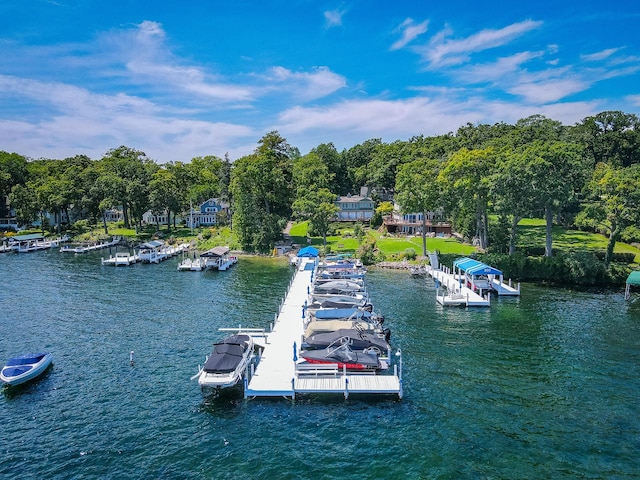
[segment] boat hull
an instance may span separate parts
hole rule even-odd
[[[0,380],[6,384],[13,386],[23,384],[37,378],[46,371],[53,361],[53,357],[51,353],[45,352],[46,353],[28,354],[17,357],[11,358],[3,368],[0,374]]]

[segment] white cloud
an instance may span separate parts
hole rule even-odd
[[[512,76],[520,71],[522,65],[535,58],[542,57],[542,52],[522,52],[506,57],[502,57],[491,63],[482,64],[478,64],[465,68],[463,68],[455,72],[456,77],[466,83],[472,83],[503,80],[508,76]]]
[[[188,161],[195,156],[210,154],[220,154],[237,148],[237,142],[247,143],[248,137],[255,141],[256,132],[248,126],[227,123],[188,119],[168,115],[164,109],[146,100],[122,94],[108,95],[99,95],[84,89],[59,83],[48,83],[0,75],[0,98],[4,95],[19,96],[39,107],[43,113],[34,121],[0,120],[0,144],[10,145],[12,150],[34,158],[44,157],[61,158],[83,153],[93,158],[100,158],[107,150],[125,144],[144,151],[152,158],[161,162],[176,160]]]
[[[407,18],[395,31],[401,32],[401,38],[392,44],[391,50],[397,50],[402,48],[420,35],[426,32],[428,28],[428,19],[417,25],[411,18]]]
[[[338,10],[329,10],[324,12],[325,23],[325,27],[328,28],[334,27],[342,25],[342,18],[345,12]]]
[[[486,29],[465,38],[457,40],[448,38],[453,32],[448,26],[433,37],[427,45],[415,49],[431,67],[454,65],[468,61],[470,54],[497,47],[507,44],[516,38],[531,30],[538,28],[543,24],[539,21],[525,20],[497,30],[493,29]]]
[[[640,107],[640,95],[630,95],[626,97],[626,100],[630,103],[636,106]]]
[[[332,72],[326,67],[317,67],[311,72],[292,72],[291,70],[278,66],[270,69],[265,78],[267,79],[271,89],[276,89],[289,94],[295,98],[307,101],[325,97],[346,86],[346,79],[342,76],[336,74]]]
[[[522,96],[527,102],[535,104],[545,104],[556,101],[576,93],[586,90],[591,85],[578,79],[566,78],[559,78],[540,81],[535,83],[521,83],[508,88],[509,93],[516,95]]]
[[[581,55],[582,60],[591,62],[600,61],[609,58],[619,50],[618,48],[611,48],[607,49],[594,53]]]

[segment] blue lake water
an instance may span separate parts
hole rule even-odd
[[[222,337],[218,327],[244,326],[269,328],[293,272],[284,261],[244,257],[228,272],[176,272],[177,258],[161,264],[113,268],[100,265],[100,253],[73,255],[52,251],[20,255],[0,254],[0,360],[28,351],[50,350],[55,354],[54,365],[41,380],[20,388],[4,389],[0,399],[0,478],[222,478],[283,479],[378,478],[639,478],[640,469],[640,303],[625,303],[622,291],[583,291],[523,285],[521,298],[496,298],[489,309],[443,308],[437,305],[431,280],[411,278],[406,272],[371,270],[366,278],[372,300],[392,330],[392,344],[404,351],[404,398],[309,396],[295,399],[244,400],[238,391],[204,396],[192,377],[215,341]],[[135,366],[129,364],[129,351],[135,351]]]

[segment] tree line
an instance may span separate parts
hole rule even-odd
[[[389,143],[371,139],[339,152],[331,142],[319,145],[304,156],[275,130],[261,137],[253,153],[233,161],[213,156],[197,157],[188,162],[171,162],[159,165],[140,151],[124,146],[110,150],[98,161],[82,155],[64,159],[28,159],[16,153],[0,152],[0,196],[8,199],[21,224],[31,223],[46,211],[61,216],[72,208],[80,210],[94,220],[105,222],[105,211],[122,207],[126,227],[139,229],[144,211],[172,216],[188,210],[190,203],[197,205],[213,196],[231,202],[233,227],[244,250],[260,252],[270,251],[289,219],[307,219],[313,234],[326,237],[337,210],[336,196],[357,192],[362,185],[393,193],[403,212],[414,213],[442,210],[458,232],[477,241],[482,249],[514,253],[518,222],[525,217],[544,218],[547,226],[545,255],[552,256],[551,228],[554,223],[602,232],[610,238],[605,259],[608,264],[617,240],[640,241],[640,123],[637,115],[605,110],[570,127],[538,114],[512,124],[465,124],[455,132],[434,136],[418,136]],[[0,201],[0,218],[8,215],[8,205]]]

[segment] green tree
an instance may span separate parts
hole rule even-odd
[[[497,160],[497,154],[493,148],[470,150],[463,148],[450,156],[438,177],[439,182],[450,201],[449,208],[460,216],[473,212],[473,217],[475,221],[475,235],[479,242],[479,246],[484,249],[488,247],[488,208],[492,174]]]
[[[27,168],[27,160],[22,156],[15,153],[9,153],[4,151],[0,151],[0,200],[0,217],[7,217],[7,211],[5,202],[3,201],[6,196],[10,194],[14,186],[19,185],[23,185],[26,183],[28,171]]]
[[[531,193],[533,194],[533,201],[539,209],[544,210],[544,215],[546,226],[545,256],[552,257],[552,231],[554,214],[578,195],[584,184],[589,170],[583,159],[581,148],[577,145],[564,142],[534,142],[525,148],[523,152],[532,183]]]
[[[270,132],[261,139],[254,153],[235,161],[231,175],[230,189],[233,200],[233,226],[244,249],[261,252],[270,252],[290,217],[293,199],[292,176],[292,157],[297,155],[297,150],[290,147],[277,132]]]
[[[586,205],[582,216],[608,233],[608,242],[605,255],[605,261],[606,267],[610,264],[615,246],[625,228],[640,223],[640,163],[624,168],[618,168],[606,163],[599,163],[594,170],[591,180],[587,184],[586,189],[589,196],[589,200]]]
[[[405,164],[400,167],[397,175],[395,187],[396,193],[395,198],[403,213],[422,213],[422,255],[426,257],[427,253],[426,233],[427,227],[426,222],[427,212],[439,209],[441,205],[441,192],[437,180],[442,166],[440,160],[420,159]]]

